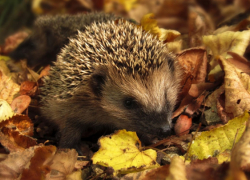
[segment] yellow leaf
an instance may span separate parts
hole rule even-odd
[[[218,162],[220,164],[222,164],[224,162],[230,162],[231,158],[231,150],[227,150],[221,153],[217,156]]]
[[[137,136],[135,132],[128,131],[124,130],[119,130],[118,132],[109,137],[103,137],[99,139],[100,149],[96,152],[92,158],[94,164],[102,165],[108,167],[112,167],[115,171],[115,173],[119,173],[124,174],[130,172],[139,171],[151,168],[157,167],[160,165],[156,161],[157,154],[155,150],[150,149],[143,151],[139,150],[141,143]]]
[[[108,13],[117,10],[117,5],[121,5],[125,10],[126,11],[128,12],[137,5],[137,0],[105,0],[104,3],[104,11]]]
[[[137,1],[138,0],[119,0],[120,3],[123,4],[124,7],[127,12],[129,11],[136,5]]]
[[[33,0],[32,3],[32,9],[33,13],[38,14],[38,15],[43,13],[43,9],[41,8],[41,4],[42,0]]]
[[[245,30],[247,31],[237,32],[228,31],[216,35],[212,35],[204,36],[203,38],[203,42],[207,48],[211,50],[213,56],[210,62],[211,70],[215,68],[218,64],[218,63],[215,59],[216,56],[221,56],[227,59],[231,57],[231,56],[227,54],[228,50],[236,53],[240,55],[243,55],[247,46],[248,46],[250,37],[250,30]],[[209,79],[214,78],[215,78],[219,75],[215,74],[218,72],[218,69],[214,72],[210,72],[209,75]],[[216,68],[220,68],[219,72],[221,72],[220,66]]]
[[[154,14],[152,13],[148,14],[146,14],[141,20],[141,25],[144,30],[147,31],[152,34],[156,36],[157,36],[160,41],[168,42],[172,42],[175,39],[181,35],[178,31],[172,30],[168,30],[161,28],[158,27],[158,23],[157,22],[154,18]]]
[[[12,76],[4,60],[0,60],[0,99],[2,99],[6,100],[10,105],[15,95],[19,92],[20,88],[20,86],[11,79],[11,75]]]
[[[14,113],[11,107],[10,106],[5,100],[1,99],[0,100],[0,122],[6,120],[10,118],[14,115]]]
[[[0,60],[6,61],[11,59],[10,58],[9,56],[1,56],[0,54]]]
[[[66,180],[82,180],[82,171],[80,170],[76,171],[75,171],[70,174],[66,176]]]
[[[213,129],[209,131],[202,132],[201,135],[194,140],[191,145],[188,153],[189,157],[195,156],[199,159],[204,159],[212,156],[216,156],[219,153],[232,148],[234,142],[238,142],[238,141],[242,135],[245,129],[245,122],[249,119],[249,115],[246,111],[245,114],[241,116],[235,118],[231,120],[225,125],[218,128]]]

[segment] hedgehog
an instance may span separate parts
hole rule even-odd
[[[86,27],[90,25],[94,22],[106,22],[109,20],[115,20],[115,18],[119,18],[111,14],[99,13],[91,13],[87,14],[67,15],[46,16],[42,16],[37,19],[34,24],[33,29],[33,33],[18,46],[15,50],[10,53],[11,61],[7,62],[10,69],[14,71],[21,71],[20,67],[18,67],[18,62],[22,59],[26,59],[28,67],[34,68],[43,66],[54,63],[52,62],[57,60],[56,59],[57,54],[60,52],[61,48],[69,42],[69,38],[74,38],[77,34],[78,31],[84,32]]]
[[[144,31],[141,27],[137,26],[126,20],[115,20],[111,19],[104,22],[100,21],[91,23],[91,25],[85,27],[84,31],[79,30],[77,35],[69,40],[68,44],[62,48],[50,70],[50,74],[44,78],[44,83],[41,89],[41,101],[42,103],[41,112],[43,116],[58,127],[60,135],[59,148],[74,148],[80,151],[79,145],[81,141],[82,134],[86,134],[90,128],[99,131],[105,129],[113,130],[124,129],[137,132],[137,134],[147,140],[148,137],[162,137],[170,135],[172,125],[171,120],[172,112],[176,104],[179,87],[180,77],[180,70],[174,56],[167,49],[165,44],[149,33]]]

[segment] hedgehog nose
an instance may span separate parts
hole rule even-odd
[[[172,122],[171,124],[172,120],[171,118],[168,118],[166,122],[165,120],[164,124],[163,122],[161,126],[160,126],[162,133],[169,133],[170,132],[172,127]]]
[[[161,126],[161,128],[162,132],[165,133],[169,132],[171,129],[171,125],[168,123]]]

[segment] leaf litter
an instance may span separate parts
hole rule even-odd
[[[18,75],[10,72],[4,62],[9,59],[8,55],[28,34],[23,31],[6,38],[5,44],[0,46],[0,93],[1,103],[0,142],[3,147],[1,153],[5,155],[0,162],[0,177],[7,179],[81,179],[86,175],[86,179],[107,178],[115,177],[121,179],[131,178],[142,179],[228,179],[249,179],[247,172],[249,171],[249,120],[249,64],[249,41],[250,37],[248,11],[250,3],[246,1],[204,1],[167,0],[154,2],[133,0],[129,1],[112,0],[108,1],[79,2],[75,0],[63,1],[53,0],[49,2],[40,0],[50,8],[46,9],[35,0],[32,5],[35,13],[76,12],[85,9],[91,10],[98,8],[137,20],[145,31],[153,34],[167,45],[169,50],[175,57],[183,71],[179,101],[173,116],[176,136],[171,136],[162,140],[156,140],[156,144],[146,147],[140,145],[140,141],[134,132],[128,132],[121,130],[113,134],[99,139],[99,151],[92,142],[94,152],[88,147],[80,147],[86,151],[86,156],[79,156],[75,150],[63,149],[58,150],[56,147],[57,139],[52,137],[50,128],[43,124],[37,116],[39,107],[39,87],[42,83],[41,78],[49,73],[49,66],[38,72],[28,69],[26,65],[22,64],[21,69],[25,69],[26,74]],[[79,10],[68,4],[79,4]],[[193,138],[183,138],[188,135]],[[243,12],[243,16],[239,14]]]

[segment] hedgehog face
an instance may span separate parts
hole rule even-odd
[[[99,71],[99,75],[95,75],[96,81],[93,82],[100,82],[93,85],[98,96],[100,96],[101,101],[100,105],[103,110],[109,114],[110,124],[113,125],[115,120],[116,128],[130,130],[148,134],[153,134],[158,135],[162,133],[169,133],[171,126],[171,117],[174,106],[175,106],[178,89],[178,84],[176,81],[176,77],[175,71],[172,71],[167,60],[159,67],[150,72],[145,78],[136,73],[133,75],[129,73],[122,73],[111,67],[103,68]]]

